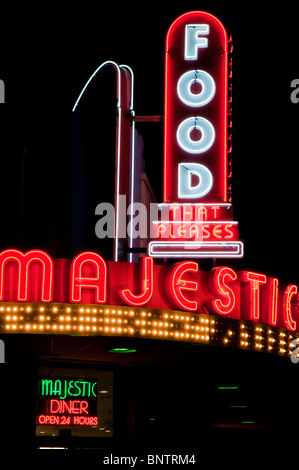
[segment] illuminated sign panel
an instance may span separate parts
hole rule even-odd
[[[164,173],[164,200],[160,219],[153,222],[152,229],[152,240],[149,244],[148,253],[151,257],[170,258],[239,258],[243,256],[243,243],[239,241],[238,222],[233,221],[231,198],[228,194],[228,154],[232,150],[228,146],[228,64],[228,39],[225,29],[219,20],[209,13],[196,11],[184,14],[174,21],[168,32],[166,40],[165,79]],[[227,208],[226,217],[223,213]]]
[[[53,284],[53,302],[49,303],[43,296],[43,290],[39,289],[40,280],[34,271],[21,279],[27,286],[29,302],[39,303],[39,313],[36,318],[27,302],[26,308],[21,305],[26,301],[20,302],[18,289],[10,289],[16,285],[19,278],[19,262],[14,259],[14,250],[20,256],[20,252],[13,249],[0,253],[5,268],[0,273],[0,285],[4,296],[0,305],[0,329],[6,333],[31,333],[35,331],[40,333],[61,332],[85,332],[84,327],[80,324],[86,320],[79,314],[72,314],[77,303],[95,306],[110,305],[123,305],[156,309],[177,310],[192,312],[208,312],[229,318],[277,326],[299,332],[298,287],[293,284],[285,286],[280,285],[278,279],[250,271],[235,271],[231,268],[224,266],[217,267],[208,272],[200,270],[197,262],[190,260],[182,261],[171,266],[167,265],[155,264],[153,259],[147,256],[142,257],[139,264],[133,263],[105,261],[100,255],[90,252],[85,252],[76,256],[73,261],[69,260],[47,258],[53,267],[52,275],[43,286],[47,292]],[[95,324],[89,329],[89,333],[105,332],[106,327],[96,325],[97,318],[87,317]],[[114,332],[125,333],[122,321],[114,326]],[[22,255],[24,260],[31,259],[31,251]],[[72,295],[80,284],[79,298]],[[61,304],[66,304],[64,314],[59,314]],[[37,274],[42,278],[39,263],[36,263]],[[51,315],[46,314],[46,304],[50,305]],[[53,323],[52,315],[56,318],[58,325]],[[18,302],[17,306],[11,306],[10,302]],[[78,311],[84,310],[79,304]],[[93,307],[88,309],[92,313]]]
[[[40,281],[41,289],[41,300],[47,302],[53,301],[53,262],[48,254],[40,250],[31,250],[24,254],[18,250],[6,250],[0,253],[0,270],[1,274],[0,293],[0,301],[3,300],[4,294],[4,270],[9,269],[9,265],[13,264],[18,267],[18,282],[13,284],[17,287],[17,301],[29,301],[29,286],[28,282],[29,276],[29,272],[37,277],[37,281]],[[38,270],[39,267],[42,271],[41,274]],[[12,289],[15,286],[9,285]]]
[[[63,366],[51,364],[39,366],[36,387],[36,412],[35,416],[36,426],[36,436],[43,438],[64,435],[70,436],[107,437],[113,437],[114,422],[113,413],[113,401],[114,393],[113,389],[114,375],[111,370],[72,368],[70,364]],[[48,308],[50,304],[40,304],[45,307],[44,314]],[[77,304],[72,305],[77,309]]]
[[[58,377],[41,377],[38,382],[37,418],[36,419],[38,425],[77,426],[98,426],[97,405],[97,379],[74,379]]]
[[[180,17],[173,23],[168,32],[166,42],[165,83],[165,135],[164,202],[168,203],[188,201],[222,203],[227,201],[227,62],[227,53],[228,43],[226,31],[218,19],[208,13],[200,12],[190,12]]]

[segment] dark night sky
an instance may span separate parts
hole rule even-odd
[[[299,44],[298,7],[292,2],[284,2],[284,9],[259,7],[260,3],[246,2],[209,2],[187,1],[178,3],[162,2],[130,4],[119,8],[115,2],[108,6],[80,2],[68,12],[51,4],[37,11],[26,8],[22,11],[7,12],[4,23],[1,27],[0,78],[4,80],[6,88],[6,104],[0,107],[1,137],[0,141],[1,165],[0,211],[1,215],[0,250],[10,247],[27,249],[40,247],[53,256],[70,257],[72,191],[73,105],[86,80],[102,62],[109,59],[130,65],[135,74],[135,110],[137,115],[163,114],[164,46],[167,29],[180,14],[198,9],[215,14],[233,37],[233,190],[234,218],[240,223],[240,236],[245,242],[245,258],[234,266],[280,277],[283,282],[299,283],[299,259],[297,210],[298,204],[299,106],[290,101],[290,82],[299,76],[298,48]],[[94,234],[95,217],[94,208],[111,189],[103,184],[103,166],[114,159],[114,100],[104,88],[114,88],[113,73],[96,79],[82,103],[80,110],[84,116],[88,143],[85,167],[85,213],[82,220],[78,209],[79,224],[83,221],[87,243],[85,248],[101,252],[101,244]],[[147,171],[157,192],[161,182],[162,162],[161,127],[149,123],[144,131]],[[21,165],[24,149],[26,149],[24,172],[24,222],[22,247],[20,241],[21,186]]]

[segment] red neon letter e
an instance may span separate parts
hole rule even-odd
[[[153,292],[153,259],[150,257],[142,257],[142,292],[138,295],[133,294],[129,289],[124,289],[119,292],[123,300],[128,304],[134,306],[140,306],[144,305],[149,301],[152,296]]]
[[[182,291],[196,291],[198,288],[198,282],[186,280],[182,279],[184,274],[189,271],[194,272],[198,272],[198,265],[196,262],[188,261],[184,261],[174,266],[170,274],[169,279],[169,284],[170,294],[173,301],[181,308],[188,311],[197,311],[197,301],[190,301],[183,295]]]
[[[82,302],[82,288],[92,288],[96,289],[96,303],[106,303],[106,286],[107,270],[105,262],[101,256],[92,252],[83,252],[73,259],[71,266],[70,275],[70,302]],[[89,265],[93,266],[95,273],[95,277],[85,277],[82,275],[84,265]]]

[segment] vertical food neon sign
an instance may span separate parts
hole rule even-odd
[[[228,43],[226,31],[218,19],[206,12],[190,12],[178,18],[169,29],[166,41],[165,122],[164,203],[182,202],[221,203],[227,202],[227,69]]]
[[[162,211],[160,219],[153,222],[152,239],[148,247],[148,254],[153,257],[168,258],[239,258],[243,256],[243,244],[238,238],[238,222],[233,221],[231,198],[231,188],[227,182],[229,176],[227,155],[231,150],[228,146],[228,75],[228,47],[229,43],[225,29],[219,20],[209,13],[194,11],[181,16],[170,26],[166,39],[165,80],[164,171],[164,183],[163,203],[159,205]],[[234,227],[233,232],[227,233],[226,228]],[[217,211],[212,218],[211,209]],[[212,232],[207,232],[213,227]]]

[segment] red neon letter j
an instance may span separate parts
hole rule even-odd
[[[129,289],[124,289],[119,292],[123,300],[128,304],[134,306],[140,306],[144,305],[151,299],[153,292],[153,259],[150,257],[142,257],[142,286],[141,293],[137,295],[132,293]]]

